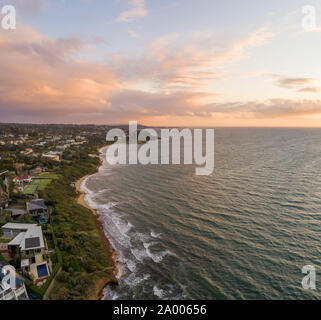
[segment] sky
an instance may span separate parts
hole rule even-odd
[[[9,4],[16,8],[17,16],[16,30],[5,30],[0,27],[0,122],[104,124],[119,124],[134,120],[142,124],[152,126],[234,126],[321,127],[321,0],[224,0],[0,0],[0,9]],[[313,30],[307,30],[301,25],[305,15],[301,9],[307,5],[314,5],[316,26]]]

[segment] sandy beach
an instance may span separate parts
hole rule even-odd
[[[77,203],[90,210],[95,218],[96,225],[99,231],[100,238],[111,257],[113,265],[113,269],[114,279],[99,279],[95,281],[96,291],[94,295],[89,300],[101,300],[103,293],[103,289],[109,284],[117,284],[116,273],[117,275],[116,253],[106,236],[101,222],[100,221],[98,216],[97,211],[88,205],[85,199],[86,193],[81,190],[81,186],[84,180],[91,175],[86,175],[78,180],[75,184],[76,189],[79,195],[77,199]],[[103,160],[100,156],[100,164],[97,168],[97,172],[99,168],[103,163]]]

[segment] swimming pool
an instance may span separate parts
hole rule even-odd
[[[37,266],[37,268],[38,278],[42,278],[43,277],[48,276],[48,272],[46,264],[44,264]]]

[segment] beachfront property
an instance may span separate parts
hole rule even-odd
[[[38,200],[33,200],[27,201],[26,205],[27,213],[36,221],[42,223],[47,223],[49,220],[49,212],[48,208],[45,204],[45,201],[42,199],[36,199]]]
[[[27,300],[29,299],[25,285],[25,282],[23,278],[16,273],[14,277],[10,277],[6,282],[4,278],[7,275],[2,271],[5,264],[2,262],[0,262],[0,301],[3,300]]]
[[[35,284],[48,278],[52,270],[51,262],[49,256],[47,245],[43,236],[42,229],[41,227],[34,224],[8,223],[2,227],[3,238],[12,239],[8,244],[8,250],[11,257],[14,258],[18,255],[20,259],[22,273],[31,279]]]

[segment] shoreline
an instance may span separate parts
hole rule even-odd
[[[84,180],[90,176],[97,173],[99,169],[103,164],[103,157],[99,156],[100,163],[96,169],[96,173],[86,175],[76,181],[75,186],[76,190],[79,195],[77,198],[77,203],[86,208],[90,210],[94,217],[97,228],[99,232],[100,237],[103,244],[110,255],[113,267],[113,271],[114,279],[97,279],[95,282],[96,289],[95,294],[88,300],[101,300],[103,293],[103,289],[109,284],[118,284],[116,276],[117,274],[117,263],[116,252],[115,250],[109,241],[104,231],[102,223],[99,219],[99,215],[96,210],[89,206],[85,200],[86,192],[81,190],[81,186]],[[100,151],[103,147],[98,150]]]

